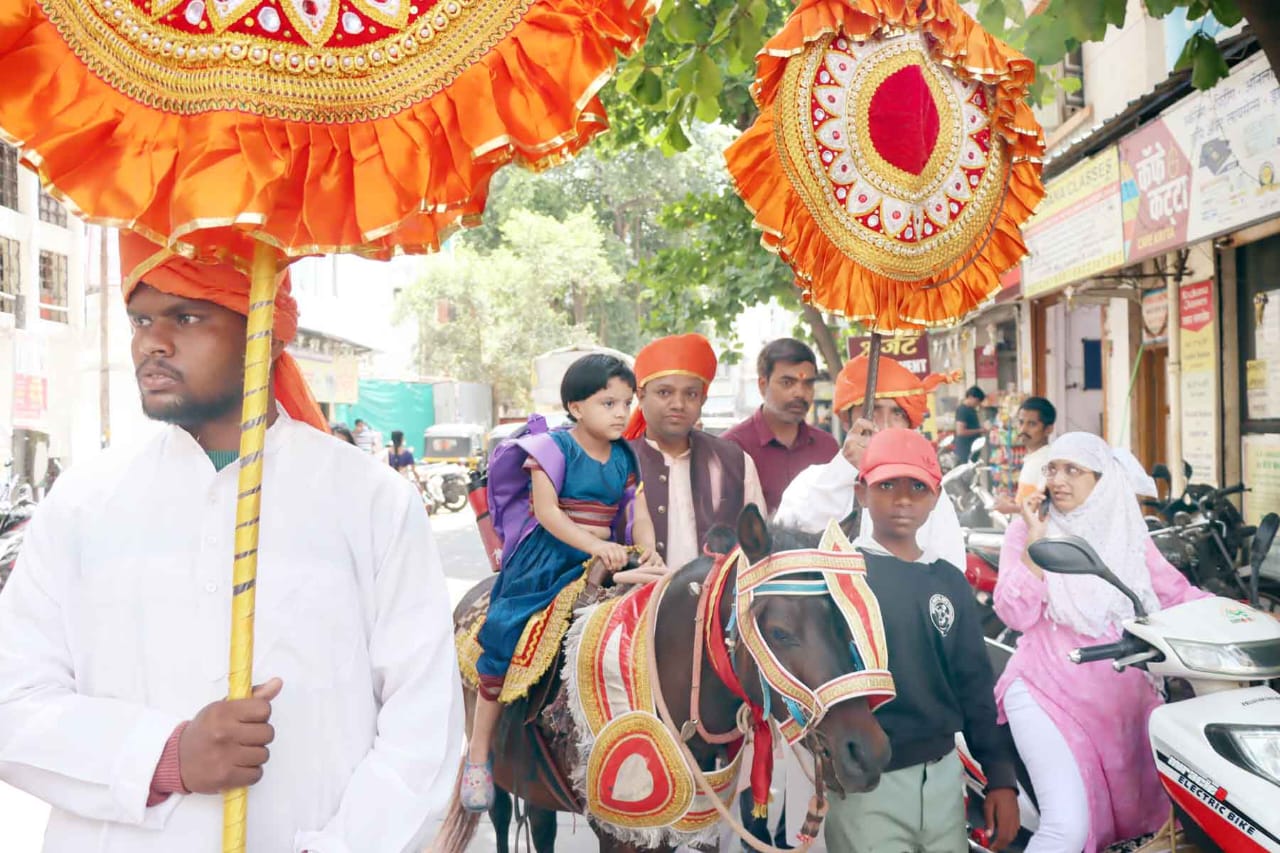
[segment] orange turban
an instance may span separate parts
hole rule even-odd
[[[694,333],[659,338],[641,349],[635,360],[635,371],[638,388],[642,388],[651,380],[670,375],[686,375],[701,379],[708,386],[715,377],[717,369],[717,359],[713,348],[704,336]],[[623,436],[628,439],[635,439],[645,435],[646,425],[642,411],[637,406]]]
[[[214,303],[242,315],[249,314],[249,277],[230,263],[210,264],[197,263],[171,252],[132,232],[120,232],[120,258],[122,274],[122,292],[126,305],[137,285],[144,282],[158,291],[174,296]],[[275,399],[291,417],[327,432],[329,426],[296,361],[288,353],[282,353],[273,366],[273,388]],[[274,313],[273,338],[288,344],[296,336],[298,320],[297,303],[291,295],[289,276],[286,270],[278,287]]]
[[[922,380],[895,360],[882,355],[879,360],[875,398],[892,400],[900,406],[906,414],[913,428],[918,428],[923,422],[927,409],[927,394],[939,385],[954,380],[950,375],[931,374]],[[847,362],[837,377],[834,394],[834,406],[837,412],[842,412],[865,401],[869,360],[864,354]]]

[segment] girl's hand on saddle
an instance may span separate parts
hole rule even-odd
[[[599,560],[610,573],[614,573],[626,568],[629,560],[628,550],[622,545],[604,540],[600,540],[590,552],[593,557]]]
[[[656,553],[645,548],[641,553],[639,561],[635,568],[617,573],[613,576],[615,583],[642,585],[660,579],[671,571]]]

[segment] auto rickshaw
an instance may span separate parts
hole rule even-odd
[[[422,456],[420,462],[425,463],[450,463],[463,466],[469,471],[475,471],[483,466],[485,458],[485,427],[475,424],[453,424],[446,423],[432,425],[424,431]]]

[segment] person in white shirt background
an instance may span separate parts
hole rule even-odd
[[[1016,494],[1011,497],[1004,496],[997,501],[996,510],[1014,517],[1021,512],[1021,506],[1031,495],[1044,492],[1046,487],[1044,468],[1049,461],[1049,448],[1056,419],[1056,409],[1050,401],[1041,397],[1028,397],[1021,405],[1018,411],[1018,440],[1026,449],[1019,474]]]
[[[248,281],[230,265],[206,266],[163,255],[140,238],[125,236],[120,245],[125,273],[146,261],[143,283],[125,282],[143,411],[169,426],[134,450],[119,448],[69,469],[36,512],[12,578],[0,595],[0,779],[52,804],[43,848],[51,853],[215,853],[222,850],[222,790],[248,785],[248,853],[395,853],[421,850],[452,793],[460,759],[464,713],[454,655],[448,594],[429,522],[411,485],[347,443],[326,434],[321,414],[284,346],[296,332],[296,307],[284,282],[276,306],[272,396],[264,460],[254,671],[258,684],[251,699],[225,701],[233,540]]]

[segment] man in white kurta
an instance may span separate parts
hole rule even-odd
[[[184,744],[201,709],[226,697],[237,465],[218,466],[217,451],[197,442],[198,429],[171,424],[138,448],[112,450],[68,470],[31,520],[15,571],[0,597],[0,778],[53,805],[44,850],[54,853],[211,853],[221,851],[223,799],[220,793],[182,793],[199,768]],[[450,797],[460,758],[463,708],[454,658],[448,597],[437,552],[421,502],[410,484],[357,449],[275,408],[266,439],[256,611],[255,682],[282,679],[283,687],[270,706],[274,738],[259,781],[248,789],[248,853],[392,853],[421,850]],[[145,394],[183,386],[194,395],[200,370],[176,343],[148,340],[138,374]],[[180,784],[156,788],[174,741],[180,742]],[[173,323],[175,340],[201,324],[202,305],[192,302]]]

